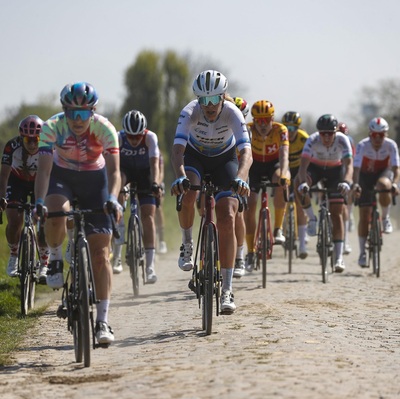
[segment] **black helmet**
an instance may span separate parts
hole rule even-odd
[[[282,123],[286,125],[296,126],[298,127],[301,125],[302,119],[300,115],[300,113],[293,111],[289,111],[284,114],[282,118]]]
[[[336,131],[338,124],[338,122],[335,116],[331,114],[325,114],[320,117],[317,122],[316,126],[318,131]]]

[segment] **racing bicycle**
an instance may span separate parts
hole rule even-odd
[[[79,209],[75,200],[71,211],[49,212],[46,218],[59,217],[73,217],[74,223],[74,239],[72,247],[71,262],[63,288],[62,297],[62,302],[57,311],[57,316],[61,318],[67,319],[67,328],[73,336],[75,357],[76,362],[80,363],[83,361],[85,367],[89,367],[91,363],[91,350],[100,347],[108,347],[108,344],[96,344],[95,336],[94,313],[93,309],[97,301],[93,271],[88,243],[85,232],[85,215],[97,213],[104,213],[103,209],[94,210],[92,209]],[[114,217],[111,215],[114,236],[118,238],[119,234],[116,227]]]
[[[23,203],[11,203],[7,204],[7,208],[14,209],[24,213],[24,225],[21,232],[18,256],[18,268],[17,275],[20,281],[21,316],[26,316],[29,310],[34,308],[36,285],[39,282],[38,275],[40,264],[40,258],[38,246],[38,240],[44,243],[44,233],[42,225],[38,220],[37,230],[34,225],[32,212],[35,206],[29,201]],[[2,224],[2,219],[0,216],[0,224]],[[38,237],[36,234],[36,230],[38,231]]]

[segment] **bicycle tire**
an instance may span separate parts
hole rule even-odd
[[[295,250],[295,210],[293,204],[289,204],[289,210],[287,222],[287,234],[286,239],[288,255],[288,273],[291,274],[292,272],[293,254]]]
[[[21,238],[19,256],[18,255],[19,263],[18,267],[19,273],[20,285],[20,289],[21,315],[26,316],[28,312],[29,285],[30,276],[29,271],[30,254],[30,250],[29,229],[25,226]]]
[[[374,211],[372,217],[370,232],[370,241],[369,245],[370,249],[370,255],[372,258],[373,272],[378,278],[380,275],[380,235],[379,216],[377,212],[378,211]]]
[[[75,256],[73,260],[74,265],[71,275],[72,280],[69,289],[67,283],[67,294],[66,292],[68,315],[68,321],[73,337],[75,360],[77,363],[81,363],[83,358],[83,344],[82,331],[79,308],[78,304],[79,288],[79,277],[78,270],[75,266],[78,262],[77,259],[78,255],[74,249]]]
[[[206,234],[204,254],[203,272],[204,280],[204,290],[202,312],[203,324],[203,328],[206,335],[210,335],[212,332],[213,308],[214,290],[214,279],[215,257],[215,242],[216,238],[213,225],[209,224],[207,227]]]
[[[267,277],[267,258],[268,252],[267,233],[268,229],[267,222],[267,210],[262,208],[261,213],[261,232],[260,230],[261,238],[261,243],[260,252],[262,267],[262,286],[265,290],[266,287]]]
[[[82,345],[84,360],[84,366],[89,368],[91,361],[91,331],[89,299],[89,293],[90,295],[88,274],[90,258],[87,242],[81,238],[78,243],[79,252],[78,253],[78,262],[79,284],[79,316],[82,334]]]
[[[126,256],[126,260],[130,270],[130,275],[132,282],[133,293],[134,297],[139,296],[139,290],[140,292],[139,283],[139,276],[140,254],[140,246],[139,235],[140,233],[138,221],[135,216],[131,216],[129,220],[128,229],[127,251]]]
[[[322,280],[325,284],[328,280],[328,271],[327,264],[329,247],[328,242],[328,229],[326,213],[322,211],[320,221],[319,237],[320,249],[320,260],[321,262]]]
[[[33,309],[35,304],[36,285],[37,277],[36,272],[40,271],[39,270],[39,264],[37,264],[37,260],[40,256],[37,256],[37,245],[35,239],[33,230],[29,229],[30,251],[29,275],[29,279],[28,304],[28,308],[29,310]]]

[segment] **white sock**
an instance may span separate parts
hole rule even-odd
[[[232,281],[234,268],[221,268],[221,272],[223,280],[222,290],[224,291],[227,290],[232,291]]]
[[[99,300],[99,301],[96,305],[97,314],[96,317],[96,322],[106,322],[108,325],[108,312],[110,301],[109,299],[102,299],[104,300]]]
[[[192,242],[192,227],[185,229],[181,228],[182,234],[182,243],[188,243]]]

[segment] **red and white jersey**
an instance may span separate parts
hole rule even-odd
[[[395,141],[386,137],[378,151],[373,148],[370,138],[368,137],[359,142],[356,148],[356,152],[354,160],[354,168],[360,168],[361,173],[379,173],[388,168],[394,167],[398,167],[400,163],[399,160],[399,154],[398,147]]]

